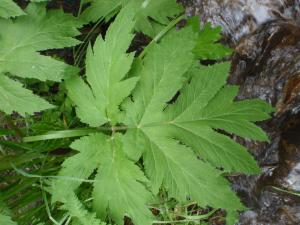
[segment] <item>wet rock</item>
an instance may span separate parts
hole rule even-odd
[[[290,191],[300,191],[300,185],[300,0],[294,0],[201,0],[189,1],[181,0],[187,5],[187,12],[191,15],[200,15],[203,22],[210,22],[214,25],[220,25],[224,28],[225,41],[235,48],[235,53],[233,57],[232,72],[228,81],[231,84],[236,84],[240,86],[240,90],[237,99],[260,98],[270,103],[276,110],[271,119],[259,124],[268,134],[270,141],[265,143],[242,139],[238,137],[233,137],[236,141],[247,147],[257,160],[262,169],[262,173],[256,176],[236,175],[230,177],[233,189],[238,193],[244,203],[250,210],[241,215],[240,225],[293,225],[300,224],[300,197],[273,189],[275,187]]]
[[[268,167],[264,166],[261,174],[257,176],[247,176],[243,175],[231,177],[233,187],[239,195],[243,202],[252,210],[246,212],[241,215],[240,225],[290,225],[300,224],[300,197],[292,193],[300,191],[300,172],[299,168],[300,162],[300,114],[291,117],[288,117],[282,125],[280,139],[277,149],[278,158],[279,160],[277,165]],[[273,187],[288,191],[289,192],[279,191]],[[266,154],[266,162],[268,159],[268,154]]]
[[[300,206],[300,198],[289,194],[276,191],[271,187],[276,187],[287,190],[294,191],[300,190],[300,102],[300,28],[294,21],[286,20],[278,20],[265,23],[256,31],[239,42],[236,47],[236,52],[233,58],[233,62],[232,73],[229,79],[230,84],[240,84],[240,90],[238,95],[238,99],[258,98],[268,101],[277,110],[270,120],[259,124],[268,134],[270,139],[270,143],[260,143],[248,140],[243,140],[236,137],[236,140],[248,148],[258,161],[263,170],[262,174],[258,176],[244,176],[244,175],[232,177],[233,187],[241,197],[244,203],[252,210],[242,214],[240,224],[259,225],[289,225],[300,224],[299,210]]]
[[[298,114],[300,106],[300,27],[291,21],[279,20],[266,23],[258,30],[241,41],[239,43],[236,48],[236,52],[233,58],[232,72],[229,79],[229,83],[240,85],[240,89],[237,99],[259,98],[268,102],[273,105],[276,110],[271,120],[261,123],[260,126],[267,132],[270,139],[270,143],[257,142],[236,138],[236,140],[248,148],[258,161],[261,166],[269,166],[276,165],[279,160],[278,151],[281,138],[281,131],[282,127],[290,116]]]
[[[192,15],[199,15],[202,22],[211,22],[214,26],[221,25],[225,36],[225,42],[235,48],[235,53],[233,57],[232,72],[228,81],[241,87],[237,99],[260,98],[270,103],[276,110],[271,119],[259,124],[268,134],[270,142],[266,143],[252,141],[234,137],[236,141],[247,147],[255,157],[262,169],[262,173],[256,176],[236,175],[229,177],[233,188],[239,195],[244,203],[250,210],[242,214],[239,225],[293,225],[300,224],[300,198],[274,189],[274,187],[292,191],[299,191],[300,187],[300,143],[300,116],[300,0],[181,0],[187,8],[187,14]]]
[[[288,190],[296,192],[300,192],[300,138],[299,140],[300,134],[300,115],[297,115],[290,118],[288,122],[286,123],[283,131],[281,144],[280,151],[280,162],[274,174],[274,183],[275,185]]]
[[[272,20],[281,19],[292,19],[295,21],[300,22],[300,0],[191,0],[180,0],[186,6],[188,15],[199,15],[202,22],[210,22],[215,26],[222,26],[224,35],[229,43],[234,46],[241,38],[257,29],[260,25]]]
[[[250,210],[242,214],[240,220],[239,225],[295,225],[300,224],[300,215],[299,211],[300,207],[299,202],[300,204],[300,199],[290,195],[287,195],[275,192],[270,189],[266,189],[261,193],[260,197],[259,206],[260,210]]]
[[[262,173],[258,175],[237,175],[229,177],[230,181],[231,181],[233,190],[235,190],[243,202],[246,203],[247,207],[252,208],[257,208],[259,204],[260,199],[259,198],[261,190],[263,189],[266,184],[266,181],[270,180],[273,175],[275,168],[276,167],[266,167],[262,168]]]

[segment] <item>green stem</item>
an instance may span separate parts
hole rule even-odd
[[[100,127],[96,129],[86,128],[88,129],[82,129],[64,130],[47,132],[46,134],[33,136],[24,137],[23,140],[23,142],[33,142],[49,140],[58,139],[68,138],[85,136],[90,134],[92,133],[96,133],[100,131],[116,132],[119,131],[125,131],[129,128],[126,126],[116,126],[112,127]]]
[[[219,210],[217,209],[215,209],[210,212],[206,214],[202,215],[194,216],[190,216],[190,219],[189,216],[179,215],[179,216],[184,217],[186,218],[182,220],[178,220],[162,221],[153,221],[153,224],[170,224],[183,223],[194,222],[198,222],[198,221],[206,219],[210,217],[217,211]],[[193,217],[195,218],[192,218]]]
[[[300,193],[298,192],[290,191],[283,189],[273,186],[272,187],[272,188],[278,191],[292,195],[300,197]]]
[[[34,178],[42,180],[43,179],[53,179],[69,181],[76,181],[82,183],[92,183],[96,182],[94,180],[80,179],[75,177],[61,176],[45,176],[33,174],[28,173],[22,170],[17,168],[14,164],[11,164],[12,168],[18,173],[25,177],[30,178]]]
[[[75,50],[74,57],[74,62],[75,66],[78,66],[84,54],[84,51],[87,46],[89,43],[89,41],[88,41],[93,33],[96,29],[103,21],[103,19],[99,19],[97,23],[94,25],[90,31],[83,40],[83,44],[79,46],[78,50]]]
[[[151,42],[147,45],[139,56],[140,59],[142,59],[145,55],[152,44],[156,43],[163,37],[179,22],[186,17],[184,16],[186,15],[181,15],[173,20],[163,29],[153,38]]]
[[[46,134],[33,136],[24,137],[23,140],[23,142],[33,142],[49,140],[56,139],[61,139],[65,138],[78,137],[88,135],[92,133],[96,133],[98,131],[95,129],[76,129],[72,130],[67,130],[55,131],[47,132]],[[107,130],[106,128],[105,130]]]
[[[83,0],[80,0],[80,2],[79,9],[77,14],[77,18],[81,15],[83,4]]]
[[[49,140],[58,139],[68,138],[85,136],[90,134],[92,133],[96,133],[100,131],[116,132],[119,131],[125,131],[129,129],[129,127],[125,126],[114,126],[110,127],[101,127],[93,129],[92,128],[80,129],[67,130],[53,131],[48,132],[42,135],[31,136],[25,137],[23,138],[23,142],[33,142]]]
[[[105,19],[105,17],[114,11],[119,7],[117,6],[114,8],[103,17],[99,19],[86,36],[83,41],[83,44],[79,46],[78,50],[76,51],[75,52],[75,65],[79,65],[82,58],[84,54],[84,51],[88,44],[89,44],[89,40],[91,36],[96,29]]]

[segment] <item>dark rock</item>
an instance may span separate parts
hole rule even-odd
[[[75,16],[77,16],[79,9],[80,4],[80,0],[52,0],[47,4],[47,8],[50,9],[62,9],[67,13],[71,13]]]
[[[295,225],[300,224],[300,212],[299,214],[300,205],[299,207],[300,199],[294,197],[283,194],[277,193],[271,190],[264,190],[260,196],[260,200],[259,204],[260,210],[250,210],[242,214],[240,220],[239,225]]]
[[[235,53],[233,57],[232,72],[228,80],[229,84],[236,84],[240,86],[240,90],[237,99],[260,98],[270,103],[276,110],[271,119],[258,124],[268,133],[270,143],[265,143],[242,139],[238,137],[232,137],[238,142],[247,147],[255,157],[262,168],[262,173],[256,176],[236,175],[229,177],[233,188],[239,195],[244,203],[250,210],[242,213],[239,225],[293,225],[300,224],[300,198],[286,192],[279,191],[273,187],[291,191],[300,191],[300,185],[300,0],[193,0],[181,0],[187,8],[188,15],[200,15],[202,22],[211,22],[214,26],[221,25],[225,36],[225,42],[235,48]]]
[[[292,21],[282,20],[278,20],[265,23],[256,31],[239,42],[236,47],[236,52],[233,58],[233,62],[232,73],[229,79],[230,83],[240,85],[240,91],[237,99],[259,98],[267,101],[275,107],[276,111],[270,120],[259,124],[268,134],[270,138],[270,143],[258,143],[253,141],[236,138],[238,142],[246,146],[256,158],[263,168],[263,173],[258,176],[240,176],[232,178],[234,188],[240,194],[246,205],[253,210],[245,213],[241,216],[241,224],[257,224],[288,225],[300,224],[300,219],[298,211],[300,206],[300,198],[292,196],[286,193],[281,193],[269,187],[273,186],[293,191],[300,191],[300,115],[299,111],[300,105],[300,27]]]
[[[273,165],[278,162],[278,145],[280,140],[281,128],[289,117],[298,113],[300,108],[300,28],[291,21],[277,20],[267,23],[255,32],[244,39],[237,45],[235,54],[233,57],[232,73],[229,79],[229,83],[240,85],[239,99],[259,98],[268,102],[273,105],[276,111],[272,119],[260,124],[267,132],[271,140],[270,144],[266,143],[260,143],[244,140],[237,140],[241,143],[247,146],[256,157],[262,166]]]

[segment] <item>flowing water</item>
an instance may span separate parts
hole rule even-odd
[[[241,85],[238,99],[259,98],[267,101],[273,105],[276,110],[271,119],[260,124],[270,137],[270,143],[261,143],[234,137],[237,141],[246,146],[259,162],[263,172],[257,176],[236,175],[229,178],[232,182],[235,189],[249,210],[241,215],[239,225],[300,225],[300,197],[274,188],[274,187],[295,192],[300,192],[300,0],[181,0],[187,9],[188,15],[199,15],[201,19],[199,23],[210,22],[215,26],[222,26],[225,37],[224,41],[236,50],[232,58],[232,71],[228,81],[233,84]]]

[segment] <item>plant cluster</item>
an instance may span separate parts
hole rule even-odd
[[[247,149],[233,140],[232,135],[259,141],[268,141],[267,135],[254,123],[268,118],[273,109],[266,103],[258,99],[237,101],[238,87],[226,84],[231,64],[220,60],[231,54],[231,49],[218,43],[221,37],[219,28],[213,28],[209,23],[201,26],[197,17],[187,19],[185,25],[180,29],[175,25],[184,19],[182,7],[174,0],[83,0],[80,5],[78,15],[74,16],[59,10],[48,9],[46,1],[32,0],[23,11],[13,0],[4,0],[0,7],[0,110],[4,112],[1,117],[7,127],[0,130],[1,146],[0,166],[3,189],[0,193],[0,224],[80,224],[85,225],[114,224],[123,225],[126,219],[130,219],[135,225],[172,224],[174,220],[183,224],[201,224],[218,209],[226,210],[226,224],[234,224],[240,211],[246,209],[231,188],[226,176],[235,173],[255,174],[261,171]],[[175,211],[183,205],[209,210],[209,214],[203,215],[187,212],[171,217],[162,208]],[[49,49],[72,49],[74,58],[72,63],[68,64],[58,57],[49,56]],[[137,33],[142,33],[152,40],[140,52],[134,51],[134,40]],[[93,34],[104,23],[110,26],[94,39]],[[87,35],[80,35],[79,28],[93,26]],[[212,65],[203,65],[198,62],[210,59]],[[53,92],[53,86],[59,91]]]

